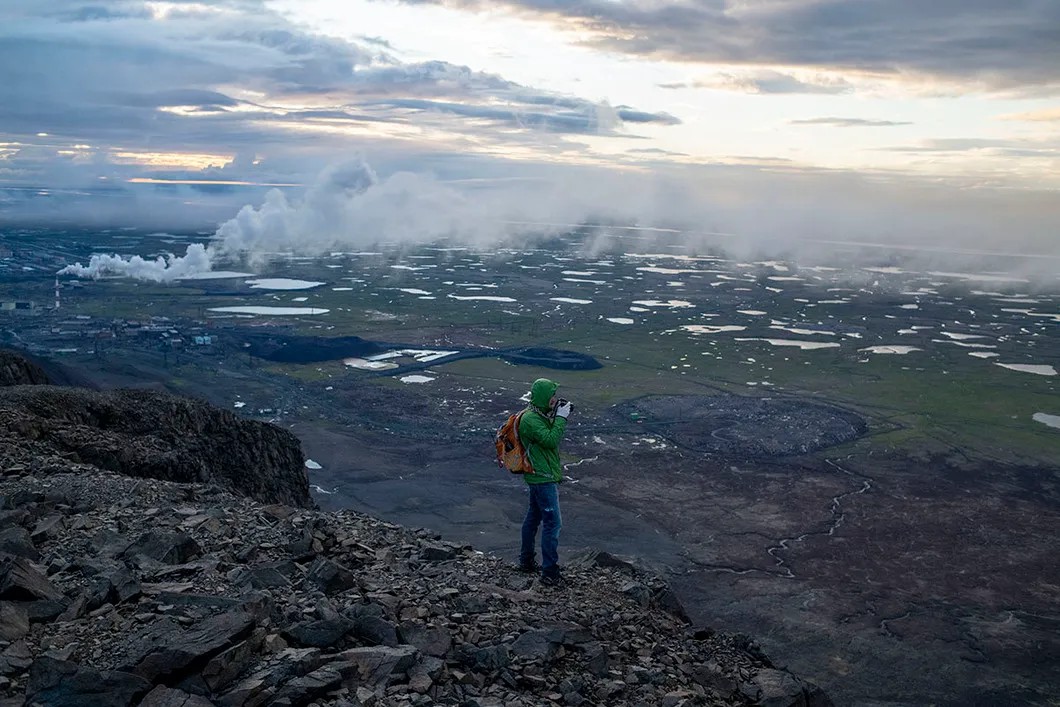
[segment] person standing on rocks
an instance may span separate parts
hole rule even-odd
[[[524,475],[529,495],[528,508],[522,525],[520,567],[525,572],[536,572],[539,568],[536,561],[536,539],[538,527],[542,525],[541,542],[542,561],[540,567],[542,583],[552,586],[562,583],[558,560],[558,546],[561,522],[558,486],[563,479],[558,447],[566,429],[567,419],[572,409],[570,402],[557,396],[558,383],[541,377],[532,384],[530,396],[530,406],[521,418],[518,432],[534,471]]]

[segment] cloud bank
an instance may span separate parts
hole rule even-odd
[[[218,228],[209,242],[190,246],[185,254],[152,259],[95,255],[86,267],[76,263],[60,273],[83,277],[121,275],[160,282],[179,279],[224,264],[261,268],[277,253],[317,255],[376,246],[426,244],[442,239],[488,251],[504,246],[523,247],[581,224],[604,224],[588,247],[612,248],[611,235],[628,227],[666,229],[667,237],[695,250],[720,249],[740,257],[768,254],[819,259],[838,249],[865,251],[859,256],[877,262],[893,254],[942,268],[956,252],[985,254],[994,267],[999,254],[1040,255],[1027,261],[1027,273],[1039,267],[1042,277],[1054,278],[1060,251],[1054,234],[1060,207],[1048,192],[1012,194],[1003,190],[971,189],[956,197],[951,189],[926,181],[915,184],[866,178],[846,173],[816,173],[740,167],[695,168],[646,176],[591,168],[558,174],[545,164],[526,170],[522,179],[445,182],[426,174],[397,172],[381,178],[361,160],[329,166],[299,197],[271,189],[259,205],[247,204]]]
[[[513,223],[540,216],[549,210],[530,200],[530,190],[519,186],[471,195],[425,175],[401,171],[381,180],[366,162],[356,160],[329,167],[294,201],[278,190],[269,190],[260,206],[245,205],[230,219],[222,223],[208,243],[192,244],[182,256],[171,255],[150,259],[104,254],[94,255],[86,266],[78,263],[63,268],[58,274],[87,278],[115,275],[165,283],[211,270],[217,262],[238,262],[259,267],[272,254],[318,255],[340,249],[382,243],[428,243],[444,237],[483,247],[536,227]]]
[[[1060,93],[1060,4],[1051,0],[791,0],[780,2],[746,2],[742,0],[687,0],[682,2],[587,0],[565,3],[548,0],[403,0],[410,4],[438,4],[472,10],[496,12],[498,6],[550,21],[580,34],[586,44],[607,50],[669,60],[723,64],[824,68],[905,78],[928,77],[993,89],[1054,94]]]
[[[341,151],[377,145],[390,156],[440,153],[491,154],[516,150],[563,153],[577,149],[583,136],[635,139],[637,126],[672,126],[681,122],[671,114],[642,106],[612,106],[603,101],[544,90],[443,61],[403,61],[383,42],[372,39],[338,39],[310,31],[255,0],[211,0],[207,2],[151,2],[115,0],[99,6],[70,0],[0,5],[0,66],[23,68],[5,72],[0,85],[0,184],[112,190],[145,173],[172,179],[217,179],[217,170],[228,165],[227,179],[269,183],[305,183]],[[27,217],[43,215],[29,205],[24,205]],[[232,154],[246,158],[230,164]]]

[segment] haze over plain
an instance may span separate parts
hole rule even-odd
[[[730,250],[768,253],[827,248],[835,240],[900,245],[907,254],[952,249],[1058,257],[1060,96],[1060,6],[1044,0],[975,3],[861,2],[587,2],[269,2],[261,0],[91,3],[56,0],[0,8],[0,55],[7,70],[0,94],[0,219],[38,224],[51,219],[217,228],[213,249],[241,251],[282,247],[309,252],[385,239],[423,242],[445,234],[485,245],[533,228],[511,222],[562,223],[593,221],[684,229],[692,242],[719,232]]]

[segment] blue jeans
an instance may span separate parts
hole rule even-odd
[[[557,483],[543,483],[541,484],[528,484],[529,502],[527,511],[522,527],[522,537],[520,558],[521,564],[528,565],[533,563],[536,553],[535,549],[538,526],[543,524],[541,541],[542,559],[542,571],[545,575],[558,573],[558,541],[562,523],[561,518]]]

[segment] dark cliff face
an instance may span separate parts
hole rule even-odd
[[[43,385],[18,385],[0,389],[0,468],[22,467],[34,474],[58,472],[79,463],[132,476],[180,482],[215,484],[260,501],[306,507],[312,506],[300,442],[293,434],[269,424],[247,420],[203,402],[156,391],[133,390],[99,391]]]
[[[43,385],[53,383],[42,367],[23,356],[11,350],[0,349],[0,386],[29,385]]]
[[[91,379],[74,369],[68,367],[59,362],[42,357],[31,355],[16,349],[0,349],[0,387],[19,385],[51,385],[84,387],[94,389],[99,388]]]

